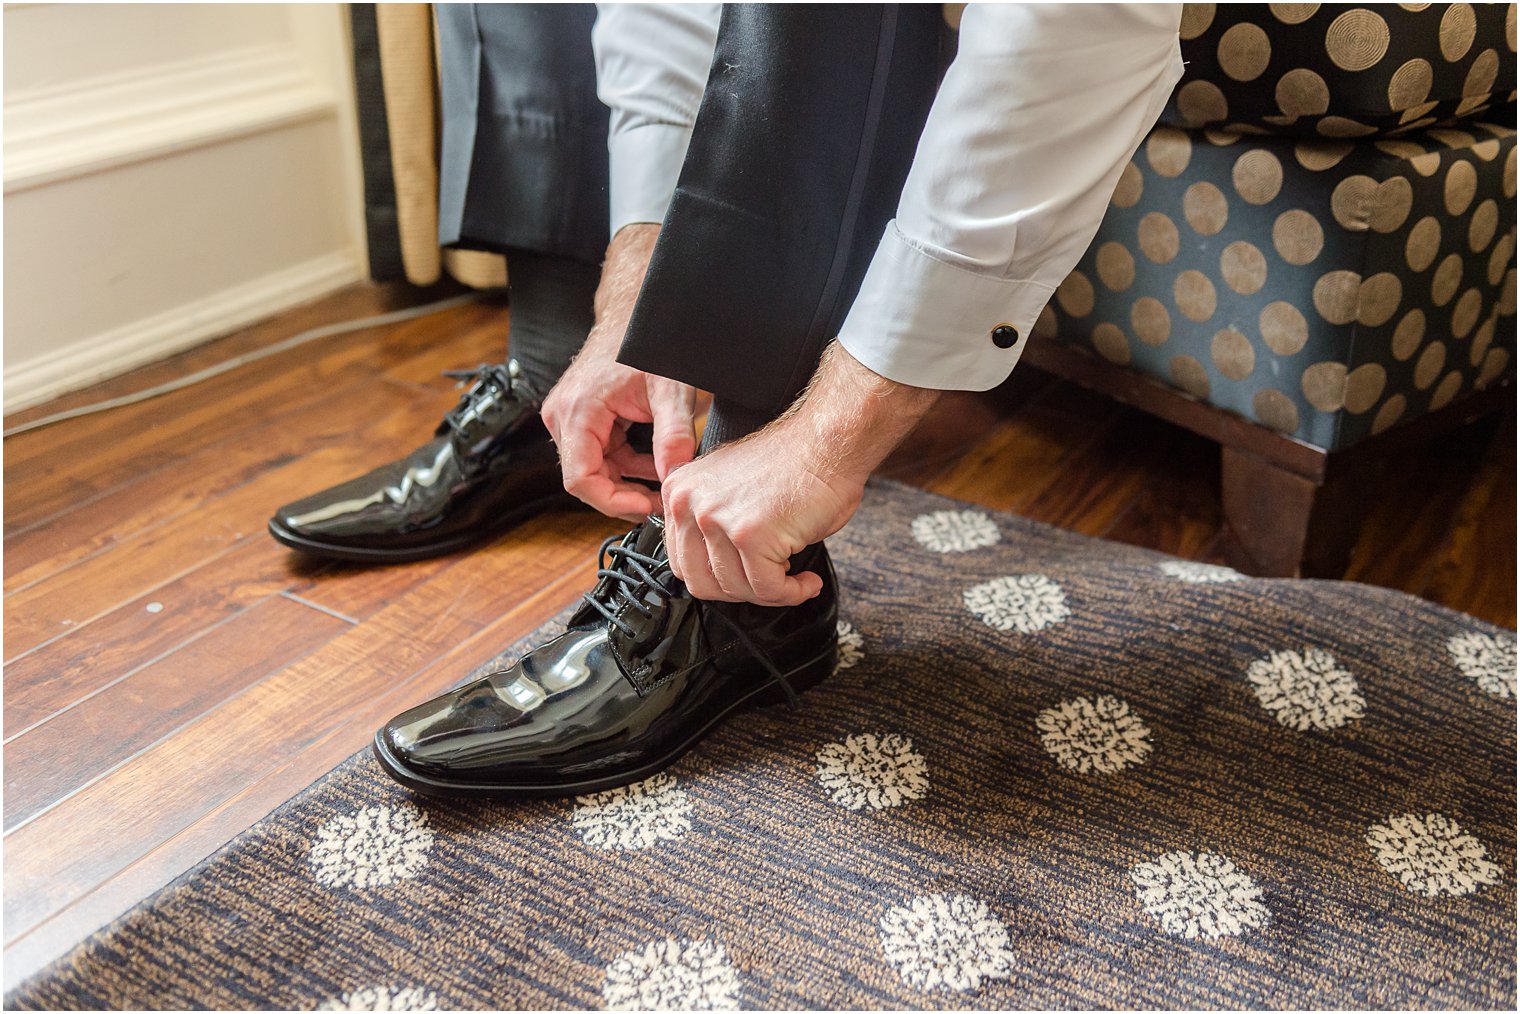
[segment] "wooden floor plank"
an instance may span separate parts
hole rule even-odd
[[[108,772],[203,713],[234,698],[247,688],[351,628],[351,624],[292,600],[273,594],[208,631],[205,635],[9,741],[5,745],[4,823],[7,832]]]
[[[91,695],[139,667],[194,640],[250,606],[298,582],[290,573],[282,548],[260,533],[244,537],[223,553],[177,579],[126,602],[84,626],[6,664],[4,715],[7,741],[59,711]]]
[[[1422,594],[1436,601],[1468,603],[1468,611],[1484,620],[1514,629],[1516,622],[1516,542],[1513,528],[1516,515],[1516,421],[1512,415],[1504,427],[1489,440],[1489,445],[1452,520],[1446,541]]]

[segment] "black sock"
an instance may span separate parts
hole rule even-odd
[[[776,417],[775,413],[753,409],[725,399],[715,398],[704,428],[698,452],[704,454],[722,445],[739,439],[761,429]]]
[[[517,249],[508,252],[510,320],[508,348],[510,357],[517,361],[533,390],[542,398],[553,387],[583,343],[594,321],[593,300],[600,276],[600,266],[568,257]]]

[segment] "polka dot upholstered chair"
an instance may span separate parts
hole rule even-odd
[[[1240,543],[1238,566],[1261,574],[1340,573],[1356,531],[1356,472],[1418,434],[1463,420],[1512,398],[1515,347],[1516,17],[1514,4],[1385,4],[1362,7],[1324,4],[1190,4],[1181,25],[1187,71],[1159,124],[1125,170],[1097,238],[1041,317],[1024,358],[1204,433],[1224,444],[1224,512]]]

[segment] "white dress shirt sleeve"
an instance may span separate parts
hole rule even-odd
[[[1122,171],[1160,114],[1183,69],[1178,36],[1181,5],[972,4],[964,11],[957,53],[932,107],[893,222],[889,224],[837,339],[856,360],[888,379],[921,388],[989,390],[1011,374],[1039,312],[1093,240]],[[1012,347],[998,348],[990,333],[1004,323],[1018,332]]]
[[[722,4],[607,4],[599,4],[592,36],[600,100],[610,108],[609,141],[609,195],[611,236],[630,223],[661,223],[674,192],[712,62]]]

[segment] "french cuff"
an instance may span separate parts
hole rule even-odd
[[[661,223],[669,206],[692,133],[692,126],[663,123],[648,123],[620,131],[609,136],[609,175],[610,235],[615,236],[623,226],[635,223]]]
[[[1055,291],[1053,286],[1029,280],[1012,280],[978,273],[934,257],[909,241],[892,222],[888,226],[837,339],[850,355],[877,374],[898,383],[931,389],[981,391],[995,387],[1009,376],[1018,360],[1034,322]]]

